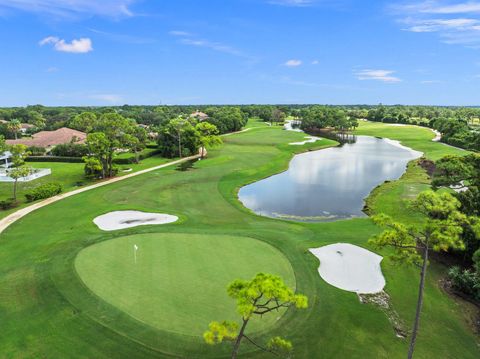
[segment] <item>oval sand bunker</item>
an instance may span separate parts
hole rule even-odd
[[[380,265],[383,257],[358,246],[344,243],[338,243],[317,248],[310,249],[310,252],[316,256],[320,261],[319,274],[326,282],[336,287],[344,290],[362,294],[378,293],[383,290],[385,283],[385,279],[382,273]]]
[[[138,211],[128,210],[126,211],[115,211],[96,217],[93,221],[101,230],[110,231],[134,227],[142,225],[166,224],[178,221],[178,217],[172,215],[157,213],[150,213]]]

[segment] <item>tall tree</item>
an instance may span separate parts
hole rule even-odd
[[[237,358],[240,346],[243,339],[247,340],[262,350],[274,353],[287,351],[291,351],[292,345],[290,342],[278,337],[273,338],[268,342],[266,347],[263,347],[252,340],[246,333],[246,327],[253,316],[262,316],[271,312],[279,310],[283,308],[295,307],[301,309],[307,308],[308,304],[308,300],[306,296],[299,294],[295,294],[294,291],[287,286],[280,277],[269,274],[259,273],[251,281],[243,280],[236,280],[228,286],[227,292],[230,297],[236,300],[237,304],[237,311],[241,316],[241,326],[238,332],[238,323],[226,321],[210,323],[209,330],[204,333],[204,340],[209,344],[215,344],[220,343],[225,340],[229,340],[234,342],[231,358],[233,359]]]
[[[480,154],[473,153],[465,156],[446,156],[435,162],[435,170],[432,183],[434,188],[447,187],[453,188],[457,191],[454,195],[461,203],[460,211],[470,216],[480,216]],[[476,251],[480,256],[480,242],[473,229],[470,225],[466,225],[462,236],[466,247],[464,253],[463,259],[469,261]]]
[[[133,129],[132,133],[128,134],[126,140],[129,149],[134,153],[135,159],[135,163],[139,163],[139,154],[142,150],[146,148],[148,138],[148,134],[145,128],[137,126],[136,125]]]
[[[13,167],[9,169],[8,174],[14,181],[13,190],[13,198],[16,202],[17,196],[17,192],[18,182],[20,178],[28,176],[32,172],[32,168],[28,166],[25,166],[25,160],[30,154],[27,150],[27,146],[20,144],[16,144],[8,147],[12,155],[11,159]]]
[[[40,129],[44,128],[46,123],[45,119],[41,113],[37,111],[29,111],[29,118],[28,123],[32,124],[33,125],[38,129]]]
[[[284,112],[277,108],[276,107],[273,111],[272,116],[272,121],[278,124],[283,124],[285,120],[286,116]]]
[[[89,150],[89,157],[96,159],[101,166],[101,177],[104,178],[113,175],[113,169],[111,168],[113,159],[113,155],[111,149],[111,144],[107,137],[104,133],[99,132],[95,132],[87,135],[86,143]],[[86,173],[89,173],[92,161],[85,161],[86,165]]]
[[[201,147],[200,150],[201,157],[203,158],[205,154],[205,149],[208,147],[214,147],[218,145],[222,144],[223,141],[219,135],[219,132],[216,126],[208,122],[201,122],[196,125],[196,129],[199,134],[199,143]]]
[[[465,156],[446,156],[436,162],[435,165],[436,166],[432,183],[436,187],[451,187],[460,191],[455,195],[460,201],[462,205],[462,211],[470,215],[475,215],[480,216],[480,154],[475,153]]]
[[[180,116],[170,121],[159,129],[158,144],[163,156],[168,157],[173,157],[177,156],[182,157],[198,153],[199,143],[198,144],[199,137],[199,133],[192,124],[189,119]]]
[[[18,133],[21,129],[22,128],[21,123],[18,119],[12,119],[7,125],[7,127],[10,132],[14,133],[15,140],[19,139],[18,138]]]
[[[383,214],[373,217],[375,223],[387,229],[369,241],[377,247],[393,247],[394,253],[391,258],[397,261],[416,265],[421,269],[416,312],[408,355],[409,359],[413,357],[414,350],[418,332],[422,307],[425,282],[430,251],[446,251],[450,249],[461,249],[465,246],[461,239],[464,223],[468,221],[467,217],[459,211],[460,204],[458,200],[447,192],[441,194],[431,191],[426,191],[421,193],[413,203],[413,208],[421,215],[425,217],[424,223],[419,227],[409,226],[396,222],[388,216]]]
[[[178,145],[178,154],[180,158],[183,157],[182,152],[182,136],[186,129],[190,124],[187,119],[184,118],[180,116],[175,119],[170,121],[171,129],[174,129],[169,134],[177,139]]]
[[[80,131],[83,131],[88,133],[92,131],[95,127],[97,123],[98,119],[96,114],[92,112],[82,112],[74,117],[70,124],[71,127]]]
[[[114,112],[108,112],[103,114],[93,123],[91,131],[87,136],[86,143],[90,151],[90,156],[96,157],[103,166],[102,177],[111,177],[115,175],[113,160],[118,150],[122,149],[129,148],[131,137],[135,130],[135,123]]]

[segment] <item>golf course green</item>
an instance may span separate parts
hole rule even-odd
[[[44,207],[15,222],[0,235],[0,358],[220,358],[229,357],[230,344],[208,346],[201,337],[209,321],[240,318],[234,311],[235,303],[226,293],[226,286],[233,278],[250,279],[256,272],[263,271],[281,275],[289,285],[309,298],[309,307],[305,310],[288,309],[284,314],[272,313],[247,329],[254,339],[263,342],[277,335],[292,341],[296,358],[405,358],[409,341],[398,338],[386,313],[375,305],[361,303],[355,293],[343,291],[323,282],[318,273],[319,262],[307,249],[340,242],[365,247],[383,256],[382,269],[393,308],[408,332],[414,317],[419,277],[417,268],[396,265],[387,258],[389,251],[379,251],[368,245],[368,240],[380,231],[368,217],[328,223],[299,223],[257,216],[242,206],[237,197],[238,190],[243,186],[284,170],[295,153],[337,145],[333,140],[323,140],[301,146],[287,145],[302,140],[305,134],[281,130],[279,126],[268,127],[252,120],[248,131],[224,137],[224,145],[209,151],[208,159],[199,161],[188,171],[165,168],[73,196]],[[449,296],[439,284],[447,268],[432,260],[427,278],[421,324],[416,350],[416,358],[474,359],[479,357],[479,340],[468,323],[467,305]],[[429,179],[416,163],[411,163],[405,175],[400,179],[377,188],[367,203],[371,211],[393,214],[401,221],[419,220],[406,204],[429,185]],[[414,127],[393,127],[381,124],[362,123],[356,133],[395,139],[433,159],[449,154],[466,153],[430,140],[435,136],[429,129]],[[166,225],[149,225],[108,232],[101,231],[92,221],[96,217],[109,211],[133,210],[177,215],[180,221]],[[246,342],[241,347],[242,358],[272,358]],[[136,265],[134,257],[134,245],[138,246]]]
[[[237,316],[234,303],[226,294],[225,288],[236,278],[250,278],[260,272],[271,273],[281,276],[290,287],[295,287],[295,280],[293,270],[290,264],[280,251],[269,245],[251,238],[234,236],[203,235],[174,233],[176,234],[141,234],[118,238],[96,244],[81,251],[78,256],[75,263],[77,271],[84,282],[92,291],[104,300],[129,314],[136,319],[157,328],[187,335],[198,336],[212,320],[236,320]],[[278,320],[279,315],[265,316],[264,320],[255,317],[250,328],[254,330],[264,330]]]

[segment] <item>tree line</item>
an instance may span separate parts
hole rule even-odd
[[[76,116],[84,112],[91,112],[98,116],[113,112],[134,120],[139,124],[156,127],[164,126],[171,120],[180,116],[189,116],[192,112],[201,111],[209,116],[209,122],[215,125],[221,133],[235,131],[241,128],[248,118],[258,118],[273,125],[282,123],[288,118],[305,120],[304,129],[327,128],[344,131],[355,127],[355,120],[365,119],[378,122],[408,124],[430,127],[442,133],[442,141],[459,147],[478,151],[480,147],[480,108],[471,107],[415,106],[406,106],[402,105],[386,106],[381,104],[376,106],[364,105],[332,106],[306,105],[290,104],[288,105],[249,105],[227,106],[200,105],[170,106],[166,105],[154,106],[137,106],[131,105],[103,107],[48,107],[40,105],[12,108],[0,108],[0,134],[8,139],[18,137],[22,123],[31,124],[31,128],[26,129],[27,133],[33,133],[43,130],[54,130],[64,126],[69,127]]]

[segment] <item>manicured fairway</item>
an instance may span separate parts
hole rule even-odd
[[[409,125],[405,126],[394,126],[390,124],[385,124],[377,122],[370,122],[360,121],[360,126],[355,132],[360,135],[366,135],[390,138],[399,140],[404,145],[424,153],[430,160],[436,160],[446,155],[464,155],[469,152],[461,149],[454,148],[443,143],[431,141],[435,136],[435,135],[431,129],[423,127]]]
[[[237,191],[242,186],[286,169],[289,161],[296,152],[336,145],[328,140],[302,146],[288,146],[288,143],[301,141],[304,134],[284,131],[277,127],[257,127],[254,121],[249,131],[223,138],[226,144],[209,152],[209,158],[195,163],[193,170],[182,172],[167,167],[68,198],[35,211],[7,228],[0,236],[0,358],[227,358],[231,348],[229,344],[214,347],[206,345],[201,336],[206,327],[186,322],[201,312],[207,320],[221,320],[232,315],[231,307],[224,310],[210,308],[215,300],[228,300],[220,282],[210,283],[201,275],[203,286],[215,285],[215,290],[201,290],[189,300],[196,303],[181,307],[171,303],[186,301],[185,296],[199,288],[197,269],[206,264],[204,271],[227,282],[227,275],[241,278],[257,270],[245,268],[251,259],[262,259],[262,264],[273,270],[281,263],[267,258],[281,258],[289,262],[295,276],[296,289],[309,297],[309,308],[305,310],[289,310],[278,320],[264,317],[270,324],[267,330],[253,333],[254,339],[264,342],[276,334],[293,341],[296,358],[373,358],[404,359],[408,349],[408,342],[397,338],[385,313],[377,307],[360,303],[356,294],[340,290],[324,282],[318,274],[319,262],[307,249],[338,242],[354,244],[378,252],[368,245],[368,239],[380,230],[367,218],[327,223],[297,223],[255,216],[237,200]],[[416,354],[418,359],[478,359],[480,352],[479,339],[466,323],[462,306],[443,292],[438,282],[446,272],[444,267],[432,261],[427,279],[421,326]],[[408,174],[399,181],[380,188],[369,203],[372,209],[391,213],[406,221],[418,219],[406,205],[429,181],[418,166],[411,166]],[[394,308],[409,329],[414,317],[419,275],[417,268],[398,266],[385,258],[382,268]],[[395,127],[366,123],[360,126],[358,133],[397,139],[432,158],[458,151],[431,141],[433,134],[427,129]],[[180,221],[168,225],[144,226],[109,232],[99,230],[91,220],[104,213],[119,210],[135,210],[176,215]],[[145,291],[168,292],[169,297],[147,298],[160,304],[141,309],[145,316],[164,315],[165,320],[155,326],[134,318],[121,306],[136,302],[131,291],[123,290],[112,280],[100,280],[105,262],[119,270],[111,275],[123,281],[126,289],[139,279]],[[134,277],[121,254],[133,256],[131,238],[176,238],[183,243],[164,241],[162,248],[168,248],[168,254],[149,253],[152,265],[144,267],[144,276]],[[85,285],[75,269],[75,259],[90,253],[94,255],[86,265],[88,281],[97,281],[97,293],[104,288],[110,293],[96,294]],[[251,249],[245,256],[243,247],[235,248],[234,255],[224,253],[231,243],[214,243],[222,238],[242,238]],[[242,358],[273,358],[247,343],[242,348]],[[149,285],[166,272],[172,284],[168,288],[160,281]],[[204,250],[203,264],[187,261]],[[198,236],[201,246],[184,246]],[[162,313],[161,305],[170,305],[168,312]],[[183,332],[174,321],[178,316]],[[138,256],[145,255],[140,244]],[[221,250],[224,257],[212,255]],[[118,299],[113,290],[120,291]]]
[[[227,296],[226,289],[229,283],[237,278],[251,279],[256,273],[262,272],[280,275],[290,287],[295,287],[294,271],[285,256],[272,246],[251,238],[235,236],[180,234],[143,234],[121,237],[94,245],[81,251],[78,256],[75,263],[77,271],[87,286],[104,300],[129,314],[136,319],[157,328],[187,335],[197,336],[204,331],[211,320],[233,320],[238,321],[239,317],[235,309],[235,302]],[[251,323],[251,330],[263,330],[273,324],[282,313],[279,313]],[[138,246],[136,264],[134,256],[134,245]]]

